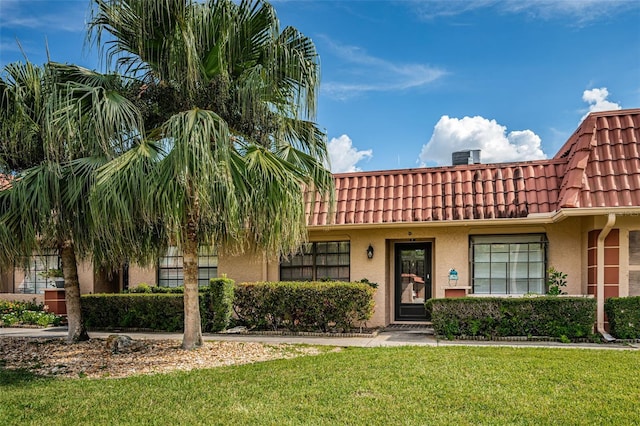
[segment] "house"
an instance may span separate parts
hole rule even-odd
[[[237,281],[335,279],[356,281],[365,278],[378,284],[375,314],[369,325],[425,321],[424,301],[432,297],[489,296],[517,296],[546,293],[546,271],[552,267],[567,274],[567,294],[598,297],[598,328],[604,327],[603,301],[612,296],[640,295],[640,109],[591,113],[552,159],[498,164],[478,164],[476,153],[470,153],[471,164],[442,167],[335,174],[337,204],[332,212],[327,203],[307,203],[309,241],[302,253],[282,262],[268,262],[260,257],[224,257],[205,252],[201,258],[200,275],[203,280],[224,273]],[[116,275],[100,274],[85,266],[86,275],[80,279],[82,292],[114,291],[143,282],[171,286],[181,284],[181,256],[171,251],[159,261],[157,268],[143,269],[132,266]],[[15,271],[11,287],[6,277],[0,291],[16,291],[19,271]]]

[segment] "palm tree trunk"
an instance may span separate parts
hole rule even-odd
[[[202,346],[202,342],[201,320],[199,306],[198,283],[198,244],[196,234],[189,231],[183,249],[184,292],[184,332],[182,346],[183,349],[192,349]]]
[[[68,328],[67,343],[74,343],[90,340],[82,318],[79,281],[74,246],[72,242],[67,241],[63,243],[60,251],[65,284],[65,295],[67,314]]]

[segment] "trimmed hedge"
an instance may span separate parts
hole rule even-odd
[[[572,339],[588,337],[593,334],[593,328],[596,318],[596,300],[591,298],[563,297],[508,298],[468,298],[432,299],[426,302],[427,310],[431,311],[433,327],[437,335],[453,338],[455,336],[484,336],[489,338],[511,336],[541,336]]]
[[[608,319],[610,327],[610,333],[615,337],[621,339],[640,339],[640,296],[631,296],[633,297],[611,298],[606,300],[604,306]]]
[[[168,287],[152,286],[145,283],[141,283],[135,287],[123,291],[123,293],[142,293],[147,294],[151,293],[170,294],[184,294],[184,286],[174,287]]]
[[[133,294],[104,294],[82,295],[82,312],[85,323],[88,328],[138,328],[172,332],[177,331],[182,331],[184,326],[184,309],[183,294],[161,294],[135,293]]]
[[[138,328],[172,332],[177,331],[182,331],[184,327],[184,307],[183,294],[169,293],[156,293],[143,292],[139,293],[105,294],[82,295],[82,312],[85,323],[88,328]],[[228,326],[232,312],[233,289],[234,281],[227,278],[216,278],[211,280],[210,287],[200,289],[200,310],[202,322],[202,331],[207,332],[215,332],[223,330]]]
[[[201,294],[201,308],[202,326],[204,331],[218,332],[224,330],[228,327],[233,311],[234,289],[234,280],[225,277],[211,279],[209,290]]]
[[[376,290],[366,283],[327,282],[256,282],[252,283],[241,283],[235,287],[234,309],[239,319],[251,328],[276,329],[284,328],[293,331],[327,331],[333,328],[344,331],[351,330],[355,324],[368,320],[373,314],[374,305],[373,296]]]

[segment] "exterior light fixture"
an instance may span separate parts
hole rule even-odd
[[[367,249],[366,252],[368,259],[372,259],[374,255],[374,249],[371,244],[370,244]]]

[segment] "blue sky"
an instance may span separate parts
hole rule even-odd
[[[317,121],[328,133],[333,171],[374,170],[449,165],[452,151],[468,148],[482,150],[482,162],[516,161],[552,157],[590,110],[640,108],[640,1],[590,0],[473,1],[453,0],[356,1],[274,1],[282,26],[293,25],[314,40],[321,58],[322,80]],[[0,0],[0,67],[22,58],[16,37],[30,60],[39,64],[46,60],[45,39],[53,61],[75,63],[91,68],[100,68],[96,49],[84,47],[84,25],[89,5],[88,0]]]

